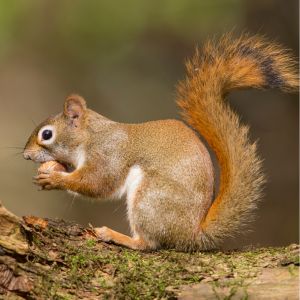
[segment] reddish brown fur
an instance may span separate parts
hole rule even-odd
[[[212,202],[214,179],[212,164],[208,151],[192,129],[177,120],[165,120],[148,122],[140,124],[126,124],[114,122],[86,108],[86,104],[82,96],[72,95],[66,99],[64,111],[56,116],[47,120],[37,127],[29,139],[24,151],[25,158],[40,162],[55,160],[67,166],[72,165],[76,169],[72,172],[42,171],[36,178],[36,183],[45,189],[63,189],[99,198],[127,196],[128,217],[133,237],[129,237],[105,227],[96,230],[100,239],[113,242],[135,249],[156,249],[160,247],[174,247],[181,250],[200,249],[209,249],[220,243],[224,238],[232,235],[241,230],[243,225],[249,221],[259,199],[264,177],[261,171],[261,162],[256,153],[256,145],[248,140],[248,127],[241,125],[238,118],[224,101],[225,95],[233,89],[252,87],[259,88],[279,88],[286,91],[296,90],[298,86],[298,77],[293,60],[280,46],[265,42],[262,38],[245,36],[235,39],[230,35],[225,35],[218,43],[208,42],[201,53],[197,50],[193,59],[187,63],[188,78],[178,86],[178,104],[186,121],[204,137],[215,152],[221,168],[221,179],[218,197]],[[45,145],[45,141],[38,141],[39,132],[46,126],[51,126],[56,133],[54,141]]]
[[[249,142],[248,137],[248,128],[240,124],[238,118],[223,101],[224,97],[231,89],[252,87],[259,88],[272,88],[265,79],[273,75],[274,81],[282,83],[277,88],[287,91],[293,91],[298,89],[298,77],[295,66],[295,62],[286,50],[277,45],[265,41],[260,37],[255,36],[251,37],[246,35],[234,40],[231,35],[224,35],[217,45],[209,42],[205,45],[201,56],[198,51],[193,59],[187,63],[188,78],[178,86],[178,104],[182,108],[184,118],[201,133],[215,152],[221,168],[221,176],[219,193],[202,222],[199,229],[215,242],[242,229],[241,225],[246,221],[260,196],[260,189],[264,180],[260,170],[262,165],[256,154],[256,145]],[[268,64],[269,69],[263,68],[264,64]],[[248,183],[243,177],[249,177]],[[268,71],[275,74],[267,74]]]

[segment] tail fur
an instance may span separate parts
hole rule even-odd
[[[233,39],[230,33],[221,38],[218,43],[212,42],[206,42],[201,55],[198,50],[191,61],[187,62],[187,78],[178,85],[178,98],[177,102],[182,111],[183,118],[205,138],[216,154],[221,169],[219,193],[200,224],[201,242],[203,248],[211,248],[227,237],[232,236],[251,220],[252,214],[261,195],[262,187],[265,180],[262,171],[262,163],[257,154],[256,143],[250,143],[248,135],[248,127],[240,124],[239,118],[224,101],[226,94],[233,89],[248,88],[278,88],[284,91],[296,91],[299,84],[296,63],[287,50],[275,44],[266,42],[262,37],[244,35],[237,39]]]

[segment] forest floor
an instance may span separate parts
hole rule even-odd
[[[85,228],[79,225],[59,220],[42,219],[34,217],[26,217],[20,219],[9,212],[0,204],[0,299],[55,299],[59,300],[84,299],[299,299],[299,245],[294,244],[287,247],[275,248],[253,248],[231,251],[216,251],[185,253],[172,250],[163,250],[155,252],[140,252],[97,241],[92,228]]]

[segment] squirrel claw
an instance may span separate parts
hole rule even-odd
[[[38,190],[46,190],[57,189],[61,180],[60,179],[59,172],[52,172],[50,173],[41,173],[33,178],[33,183],[39,186],[40,186],[40,189]]]

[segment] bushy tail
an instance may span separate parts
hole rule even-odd
[[[206,43],[201,54],[197,51],[192,60],[187,63],[187,78],[178,85],[178,104],[186,121],[204,137],[215,152],[219,163],[221,172],[219,193],[200,225],[200,229],[203,248],[209,248],[217,244],[226,237],[234,235],[251,219],[251,213],[255,208],[260,197],[264,178],[261,170],[262,166],[261,161],[257,155],[256,144],[249,141],[247,126],[241,125],[238,117],[224,101],[225,96],[231,89],[248,88],[278,88],[284,91],[296,91],[299,84],[296,64],[289,52],[277,45],[266,42],[262,37],[244,35],[237,39],[233,39],[231,34],[222,37],[218,43],[212,42]]]

